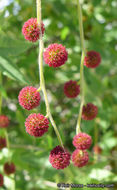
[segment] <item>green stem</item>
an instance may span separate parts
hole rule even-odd
[[[77,134],[81,131],[80,127],[81,123],[82,111],[84,103],[84,66],[85,50],[84,35],[83,26],[82,15],[82,11],[81,6],[79,0],[77,0],[78,17],[79,22],[80,36],[81,45],[82,51],[81,61],[80,68],[80,85],[81,97],[81,101],[79,113],[77,123],[76,130],[76,134]]]
[[[10,145],[8,135],[7,129],[3,130],[5,131],[5,136],[6,138],[8,151],[9,151],[10,147]]]
[[[0,91],[0,116],[2,112],[2,93]],[[0,71],[0,86],[2,86],[2,73]]]
[[[98,128],[96,123],[95,125],[94,134],[95,140],[94,144],[95,142],[95,146],[98,142]]]
[[[81,4],[80,6],[80,2],[81,1],[77,0],[77,4],[78,18],[79,22],[80,36],[81,43],[82,51],[86,52],[85,51],[85,49],[84,36],[83,23],[82,13]]]
[[[54,129],[60,144],[63,148],[64,148],[62,140],[56,125],[50,111],[50,107],[47,95],[47,91],[46,90],[44,77],[43,72],[43,55],[44,45],[42,35],[42,33],[40,32],[39,48],[39,52],[38,63],[39,67],[40,81],[40,88],[38,89],[41,89],[44,95],[45,102],[46,106],[46,113],[48,118],[49,118]],[[37,0],[37,22],[39,23],[40,31],[41,31],[41,23],[40,25],[41,21],[41,0]]]
[[[97,145],[98,141],[98,130],[97,123],[95,124],[94,135],[94,145]],[[98,160],[99,155],[95,153],[94,154],[94,161],[97,162]]]
[[[16,189],[15,184],[16,179],[15,178],[15,173],[13,176],[12,182],[13,180],[13,190],[15,190]]]
[[[10,163],[11,160],[10,147],[9,139],[7,129],[4,129],[4,132],[7,144],[8,154],[8,159]]]

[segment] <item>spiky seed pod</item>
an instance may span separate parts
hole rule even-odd
[[[79,133],[79,134],[74,136],[73,140],[73,144],[77,149],[86,150],[84,149],[89,149],[92,143],[92,139],[91,136],[87,135],[89,134],[83,133]]]
[[[73,164],[77,167],[81,167],[85,166],[88,162],[89,158],[88,153],[86,150],[82,150],[76,149],[72,154],[72,160]]]
[[[51,67],[59,67],[64,64],[65,64],[66,60],[67,62],[68,54],[65,47],[61,44],[54,43],[56,44],[50,44],[43,54],[45,63],[49,65]]]
[[[61,147],[62,146],[57,146],[50,152],[49,159],[49,160],[51,164],[53,167],[53,168],[58,169],[63,169],[67,167],[70,163],[70,160],[71,156],[69,152]]]
[[[80,93],[80,86],[76,83],[78,82],[74,81],[71,80],[67,82],[64,84],[64,94],[69,98],[76,98]]]
[[[9,175],[15,173],[16,169],[15,165],[13,164],[15,163],[10,162],[12,163],[6,162],[4,165],[4,171],[6,175]]]
[[[84,65],[89,68],[96,68],[101,62],[101,58],[100,53],[97,52],[92,50],[93,51],[88,51],[86,56],[85,57],[84,61]]]
[[[99,145],[95,145],[93,148],[94,153],[97,154],[101,154],[102,153],[102,149]]]
[[[30,86],[26,86],[28,87],[24,87],[20,92],[18,97],[19,101],[19,104],[24,108],[28,110],[30,110],[37,107],[40,103],[40,94],[37,90],[37,88]]]
[[[6,139],[2,137],[0,137],[0,150],[6,147],[7,145]]]
[[[33,42],[36,42],[40,37],[40,27],[38,23],[37,22],[37,18],[30,18],[29,20],[25,22],[22,28],[22,32],[26,40]],[[44,25],[45,24],[41,23],[41,30],[43,36],[45,30]]]
[[[0,128],[7,128],[8,127],[10,122],[8,117],[5,115],[0,115]]]
[[[0,174],[0,187],[2,187],[4,182],[4,179],[2,174]]]
[[[48,131],[49,123],[48,119],[44,116],[40,114],[32,113],[34,114],[30,114],[26,120],[25,125],[27,133],[28,133],[32,136],[36,137],[40,137],[44,135],[44,133],[46,133]]]
[[[87,120],[92,120],[96,117],[98,113],[98,109],[97,106],[93,105],[95,104],[89,103],[83,106],[82,116],[82,119]]]

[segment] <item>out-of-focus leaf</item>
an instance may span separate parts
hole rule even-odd
[[[14,39],[11,38],[7,36],[2,33],[1,35],[0,33],[0,56],[5,57],[12,56],[16,56],[24,52],[29,49],[32,45],[31,43],[28,43],[24,41],[26,40],[22,41]]]
[[[29,82],[23,75],[19,70],[17,67],[12,64],[7,60],[2,57],[0,57],[0,70],[7,75],[13,79],[18,81],[24,84],[29,83]]]
[[[8,97],[6,92],[3,86],[1,84],[0,86],[0,91],[3,97],[6,98]]]
[[[67,36],[69,33],[69,29],[70,28],[66,27],[62,29],[64,30],[61,31],[61,39],[64,40],[65,40]]]

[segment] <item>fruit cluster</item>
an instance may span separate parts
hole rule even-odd
[[[57,169],[63,169],[67,167],[70,163],[70,159],[72,158],[72,161],[75,166],[80,167],[86,165],[89,159],[88,152],[85,150],[90,148],[92,142],[92,138],[88,134],[80,132],[80,133],[76,135],[73,139],[73,145],[74,145],[76,149],[73,153],[71,158],[70,152],[64,148],[60,146],[56,146],[50,153],[49,160],[52,166]],[[68,58],[68,53],[65,47],[61,44],[53,43],[55,44],[50,44],[45,50],[43,54],[44,62],[50,66],[48,67],[52,67],[54,68],[59,67],[65,64]],[[40,137],[45,134],[48,130],[49,126],[49,122],[46,116],[39,114],[34,113],[29,115],[25,122],[26,132],[35,137]],[[40,95],[39,90],[34,87],[30,86],[27,86],[22,89],[19,94],[18,98],[19,100],[19,104],[25,109],[30,110],[39,106],[40,102]],[[45,28],[43,22],[39,24],[38,25],[37,20],[36,18],[32,18],[27,21],[24,24],[23,29],[22,27],[22,32],[26,40],[33,42],[35,42],[40,39],[40,35],[44,35]],[[80,85],[75,81],[70,80],[64,84],[64,94],[69,98],[76,98],[80,93]],[[101,57],[99,53],[95,51],[89,51],[86,55],[84,61],[84,65],[89,68],[95,68],[99,65],[101,61]],[[87,104],[83,106],[82,115],[82,119],[85,120],[91,120],[95,118],[98,112],[98,107],[91,103],[87,103]]]
[[[84,132],[80,132],[74,136],[72,142],[75,149],[71,155],[68,150],[62,146],[59,145],[52,149],[49,156],[49,161],[53,168],[58,169],[56,170],[67,168],[70,164],[71,159],[73,164],[73,165],[79,168],[84,166],[88,163],[89,159],[89,155],[87,150],[91,147],[92,143],[92,137]],[[50,67],[56,68],[62,66],[67,62],[68,58],[68,52],[65,46],[61,45],[63,44],[54,43],[51,44],[44,50],[43,55],[44,62]],[[36,137],[36,138],[41,137],[48,131],[49,126],[49,122],[48,115],[45,116],[40,113],[31,113],[26,119],[25,124],[26,132],[30,135]],[[36,108],[40,105],[41,98],[40,93],[40,88],[38,89],[32,86],[25,86],[19,93],[18,99],[20,105],[25,109],[29,111]],[[22,28],[22,33],[25,39],[31,42],[35,42],[39,40],[44,35],[45,29],[43,22],[38,23],[36,18],[31,18],[25,22]],[[63,91],[65,96],[70,99],[77,98],[78,95],[80,95],[81,87],[78,82],[73,80],[68,80],[64,85]],[[95,68],[100,65],[101,61],[101,57],[99,53],[93,50],[86,52],[83,64],[88,68]],[[83,104],[81,116],[83,120],[89,121],[95,119],[98,113],[98,109],[97,106],[90,102]],[[14,163],[10,161],[6,161],[3,166],[4,174],[8,176],[15,173],[16,167]],[[0,128],[6,129],[9,125],[9,118],[5,115],[0,115]],[[0,150],[4,149],[8,143],[5,137],[0,136]],[[103,151],[97,144],[93,148],[94,154],[99,154]],[[2,187],[4,183],[4,179],[3,174],[0,174],[0,187]]]
[[[28,133],[32,136],[36,137],[40,137],[46,133],[48,131],[49,123],[48,119],[44,116],[40,114],[32,113],[34,114],[30,114],[26,120],[25,124],[26,130],[27,134]],[[18,97],[19,101],[19,104],[25,109],[30,110],[37,107],[38,105],[39,107],[40,101],[40,94],[36,88],[31,86],[26,86],[28,87],[24,87],[20,92]]]

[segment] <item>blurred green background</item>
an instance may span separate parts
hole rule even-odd
[[[3,98],[2,105],[2,114],[8,115],[11,121],[8,132],[10,143],[10,151],[6,149],[0,151],[0,172],[2,172],[4,162],[8,160],[8,153],[10,152],[12,159],[16,166],[17,170],[15,176],[15,190],[57,190],[56,183],[67,183],[86,184],[93,183],[114,184],[116,187],[108,189],[117,189],[117,100],[117,0],[82,0],[83,6],[83,18],[85,38],[85,43],[87,50],[94,50],[100,52],[102,57],[101,65],[95,69],[89,69],[85,67],[85,94],[86,102],[92,102],[98,106],[99,112],[96,119],[88,122],[82,120],[82,130],[92,136],[93,140],[93,144],[89,151],[90,156],[90,160],[88,165],[82,168],[75,168],[72,164],[64,170],[59,171],[52,168],[48,160],[49,153],[54,147],[58,145],[58,141],[51,124],[48,132],[42,138],[35,139],[26,134],[24,124],[26,117],[33,112],[45,114],[45,105],[42,93],[41,96],[41,105],[32,111],[27,111],[21,108],[18,103],[18,94],[21,88],[27,85],[39,86],[39,78],[37,61],[38,53],[38,42],[33,44],[25,41],[21,31],[24,22],[32,17],[36,17],[36,0],[0,0],[0,69],[1,73],[0,92]],[[64,144],[71,153],[75,150],[72,144],[72,139],[75,134],[75,130],[80,102],[80,97],[73,99],[69,99],[64,95],[63,90],[64,83],[69,80],[79,80],[80,76],[79,72],[80,64],[81,51],[79,35],[79,28],[77,16],[77,9],[76,0],[42,0],[42,12],[43,20],[46,29],[44,37],[45,48],[51,43],[61,43],[66,46],[69,53],[69,58],[66,64],[56,69],[51,68],[44,64],[44,73],[48,95],[50,103],[51,111],[62,137]],[[11,178],[5,177],[5,185],[9,190],[13,190],[14,183]],[[101,155],[95,156],[92,150],[93,146],[97,143],[102,149]],[[3,131],[0,129],[0,135],[3,135]]]

